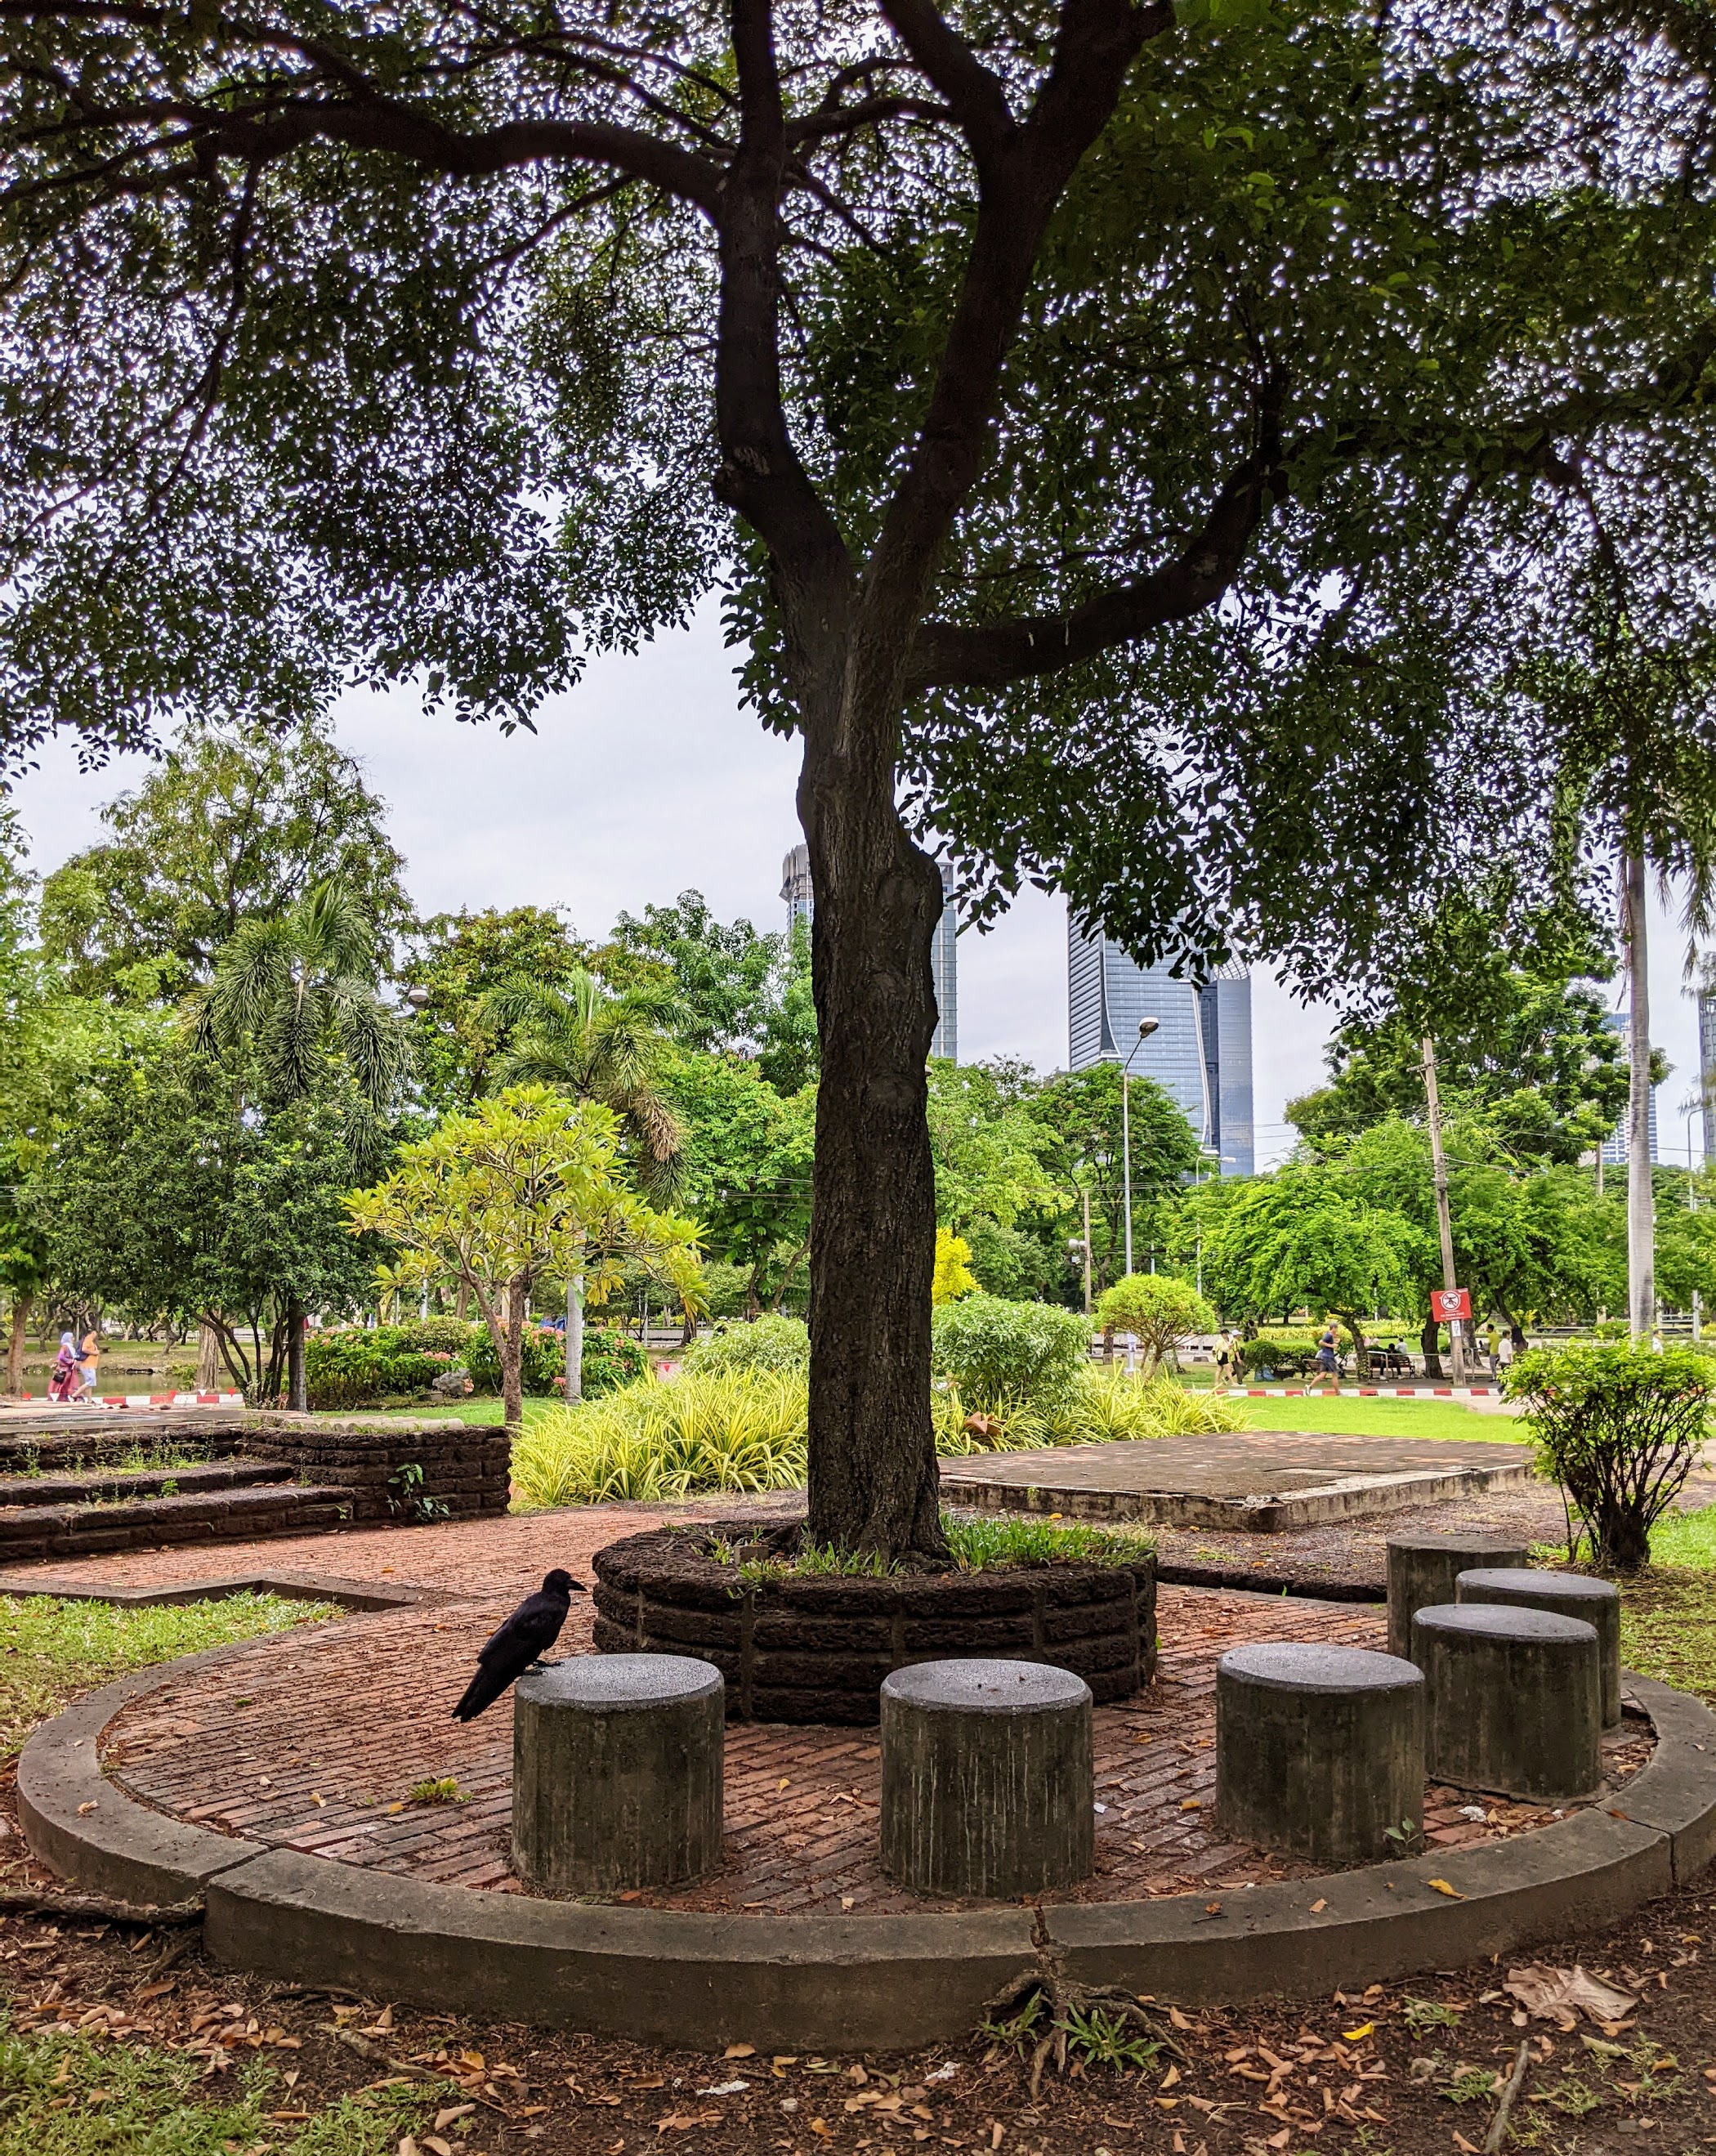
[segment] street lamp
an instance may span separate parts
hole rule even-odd
[[[431,999],[431,993],[427,988],[418,985],[409,988],[405,993],[404,1001],[413,1013],[420,1011],[428,1004]]]
[[[1129,1144],[1129,1071],[1131,1061],[1145,1041],[1159,1029],[1160,1020],[1150,1015],[1139,1020],[1138,1038],[1123,1065],[1123,1172],[1124,1218],[1124,1273],[1129,1278],[1133,1273],[1133,1228]]]

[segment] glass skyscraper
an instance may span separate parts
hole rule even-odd
[[[939,1019],[930,1050],[932,1055],[957,1060],[957,909],[950,895],[955,876],[949,863],[939,864],[945,903],[934,932],[931,952],[932,975]],[[784,858],[781,896],[787,906],[789,930],[801,920],[809,921],[814,907],[807,847],[802,842],[790,850]]]
[[[1119,945],[1102,933],[1089,934],[1068,920],[1069,1064],[1076,1070],[1102,1060],[1129,1061],[1133,1075],[1153,1079],[1176,1100],[1201,1142],[1216,1155],[1223,1175],[1250,1175],[1255,1172],[1250,976],[1245,967],[1232,966],[1201,988],[1170,973],[1165,963],[1142,968]],[[1140,1044],[1138,1022],[1146,1016],[1158,1019],[1157,1030]]]

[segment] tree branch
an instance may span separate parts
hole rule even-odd
[[[1259,449],[1228,479],[1203,526],[1174,560],[1144,578],[1115,587],[1063,613],[1021,618],[971,629],[936,623],[923,624],[913,644],[906,675],[909,694],[935,687],[996,687],[1076,665],[1172,622],[1186,619],[1216,603],[1232,583],[1270,500],[1281,462],[1278,445],[1269,431]]]
[[[980,165],[1003,148],[1017,131],[1002,84],[928,0],[882,0],[883,12],[919,68],[945,100],[971,145]]]

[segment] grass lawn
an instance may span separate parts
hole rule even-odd
[[[135,2151],[143,2156],[232,2156],[238,2151],[272,2151],[278,2156],[388,2156],[430,2125],[436,2102],[457,2092],[452,2082],[364,2090],[295,2119],[290,2052],[284,2068],[259,2061],[232,2075],[228,2085],[214,2087],[206,2077],[207,2060],[192,2053],[93,2040],[79,2031],[23,2035],[8,2033],[0,2021],[0,2156],[95,2156],[95,2152]]]
[[[364,1416],[390,1415],[422,1419],[454,1417],[472,1424],[499,1424],[502,1419],[502,1403],[498,1396],[475,1396],[461,1401],[446,1402],[439,1400],[411,1402],[382,1408],[343,1411]],[[523,1402],[524,1424],[527,1427],[559,1403],[556,1399],[526,1397]]]
[[[340,1614],[332,1605],[246,1593],[220,1600],[123,1609],[108,1604],[33,1598],[0,1597],[0,1760],[14,1755],[33,1726],[62,1710],[75,1697],[136,1668]],[[0,2133],[0,2153],[8,2145]]]
[[[1239,1400],[1254,1428],[1325,1434],[1513,1444],[1529,1442],[1527,1432],[1514,1418],[1483,1414],[1455,1400],[1300,1397],[1283,1399]]]

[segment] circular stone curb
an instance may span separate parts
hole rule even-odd
[[[206,1944],[219,1961],[264,1974],[484,2019],[520,2021],[710,2050],[741,2040],[764,2049],[900,2050],[968,2035],[990,1997],[1037,1959],[1031,1907],[878,1917],[735,1916],[546,1900],[443,1886],[226,1837],[165,1818],[127,1797],[101,1774],[99,1742],[119,1710],[141,1693],[251,1649],[248,1642],[142,1671],[94,1693],[33,1733],[19,1760],[19,1804],[31,1851],[79,1887],[161,1903],[206,1895]],[[1142,1902],[1043,1905],[1040,1919],[1074,1981],[1119,1985],[1191,2006],[1354,1989],[1610,1923],[1699,1872],[1716,1855],[1716,1717],[1696,1698],[1628,1674],[1626,1696],[1656,1727],[1657,1751],[1614,1804],[1505,1841],[1225,1894],[1213,1905],[1201,1893]]]

